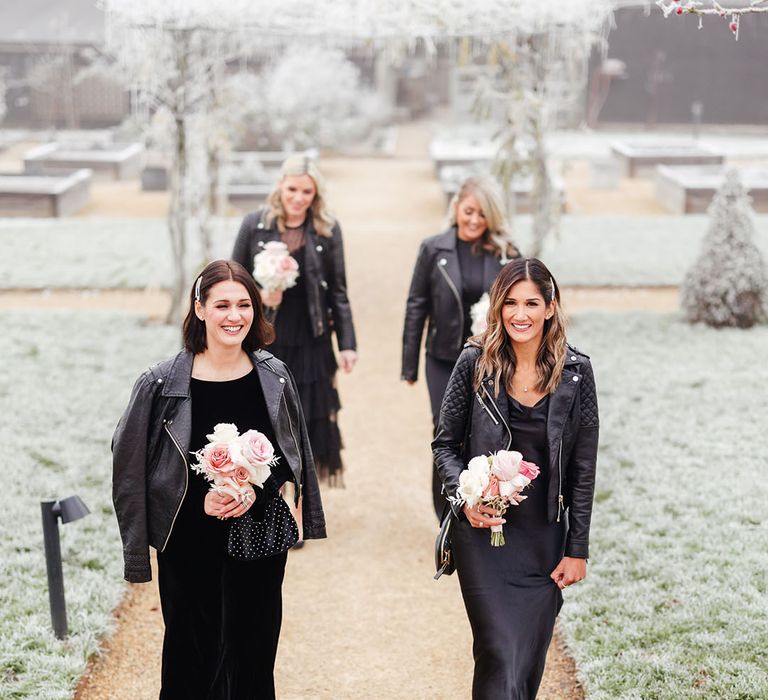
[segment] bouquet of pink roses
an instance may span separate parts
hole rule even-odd
[[[222,494],[227,494],[242,503],[247,503],[251,492],[247,484],[261,487],[272,472],[270,467],[277,462],[271,442],[260,431],[250,430],[240,435],[237,427],[230,423],[219,423],[214,428],[214,432],[206,436],[209,441],[201,450],[193,453],[198,462],[190,467],[197,473],[201,474],[214,484],[210,489]]]
[[[480,503],[492,508],[502,517],[510,505],[517,505],[526,498],[521,493],[540,473],[539,467],[533,463],[524,461],[521,452],[502,450],[487,456],[477,456],[471,459],[467,468],[460,475],[457,496],[451,499],[455,504],[461,505],[466,504],[471,508]],[[491,526],[491,546],[501,546],[505,544],[502,526]]]
[[[295,285],[299,275],[299,267],[297,261],[290,255],[286,244],[279,241],[272,241],[265,244],[263,249],[254,258],[254,269],[253,276],[262,288],[269,292],[274,291],[283,291]]]

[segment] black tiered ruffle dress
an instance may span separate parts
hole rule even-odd
[[[302,245],[290,253],[298,262],[300,274],[295,286],[284,291],[282,300],[273,322],[276,336],[275,342],[267,349],[287,365],[296,381],[318,474],[327,477],[331,485],[341,485],[343,464],[341,457],[342,442],[337,420],[340,403],[335,381],[335,375],[338,367],[329,334],[313,337],[307,301],[307,292],[303,275],[306,247]]]

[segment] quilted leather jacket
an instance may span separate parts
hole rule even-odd
[[[457,227],[453,226],[440,234],[426,239],[422,242],[415,265],[407,301],[403,334],[402,363],[401,379],[411,381],[417,380],[420,351],[425,321],[428,321],[426,352],[435,358],[455,362],[466,340],[464,336],[464,309],[462,301],[462,279],[456,247]],[[503,260],[488,252],[484,252],[483,286],[488,291],[507,260]]]
[[[299,272],[305,276],[308,308],[314,336],[318,337],[331,330],[335,331],[339,350],[356,350],[356,340],[350,304],[348,298],[342,235],[338,222],[332,227],[332,237],[319,236],[314,229],[311,217],[308,217],[305,233],[306,244],[304,269]],[[246,216],[241,225],[232,254],[232,259],[241,264],[252,274],[254,269],[254,256],[259,253],[267,242],[280,240],[280,233],[276,225],[266,226],[266,210],[262,208]]]
[[[192,353],[185,351],[146,370],[135,383],[128,405],[116,428],[113,438],[113,499],[123,544],[125,579],[131,582],[145,582],[151,580],[149,545],[162,552],[167,544],[187,490],[192,422],[190,383],[193,361]],[[257,370],[276,439],[294,478],[297,497],[302,496],[303,534],[305,539],[326,537],[325,523],[313,458],[294,380],[283,363],[264,349],[251,353],[251,360]]]
[[[566,556],[587,558],[589,534],[594,489],[599,426],[597,396],[592,368],[588,357],[569,346],[566,363],[560,383],[550,396],[547,421],[547,436],[549,460],[548,518],[551,523],[567,514],[569,527],[565,551]],[[501,449],[514,449],[515,439],[508,423],[509,410],[506,391],[501,390],[498,397],[493,397],[493,378],[484,377],[479,391],[474,389],[474,370],[482,349],[467,343],[459,358],[452,374],[442,403],[437,434],[432,444],[434,459],[446,493],[455,497],[459,482],[459,476],[472,456],[488,454]],[[460,507],[452,506],[456,515],[463,517]]]

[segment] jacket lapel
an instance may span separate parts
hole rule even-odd
[[[278,434],[278,416],[283,393],[287,379],[276,372],[268,361],[273,357],[270,353],[264,350],[260,350],[251,355],[251,359],[257,370],[262,389],[273,429],[276,435]]]
[[[456,227],[454,226],[444,233],[439,240],[437,246],[439,250],[436,262],[438,266],[442,267],[444,271],[450,279],[457,291],[460,299],[463,291],[462,286],[462,280],[458,257],[456,250]]]

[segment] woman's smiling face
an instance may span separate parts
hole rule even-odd
[[[233,280],[225,280],[212,286],[209,291],[204,305],[195,301],[197,317],[205,322],[206,332],[207,348],[220,347],[229,347],[241,345],[250,330],[254,317],[253,303],[245,286]]]
[[[317,190],[314,180],[308,175],[286,175],[280,183],[280,196],[283,207],[287,216],[297,219],[304,216],[314,200]]]
[[[502,323],[505,330],[511,341],[515,344],[522,344],[532,342],[538,346],[541,342],[544,330],[544,322],[554,314],[554,302],[547,305],[537,285],[532,280],[520,280],[513,285],[506,294],[501,313]]]

